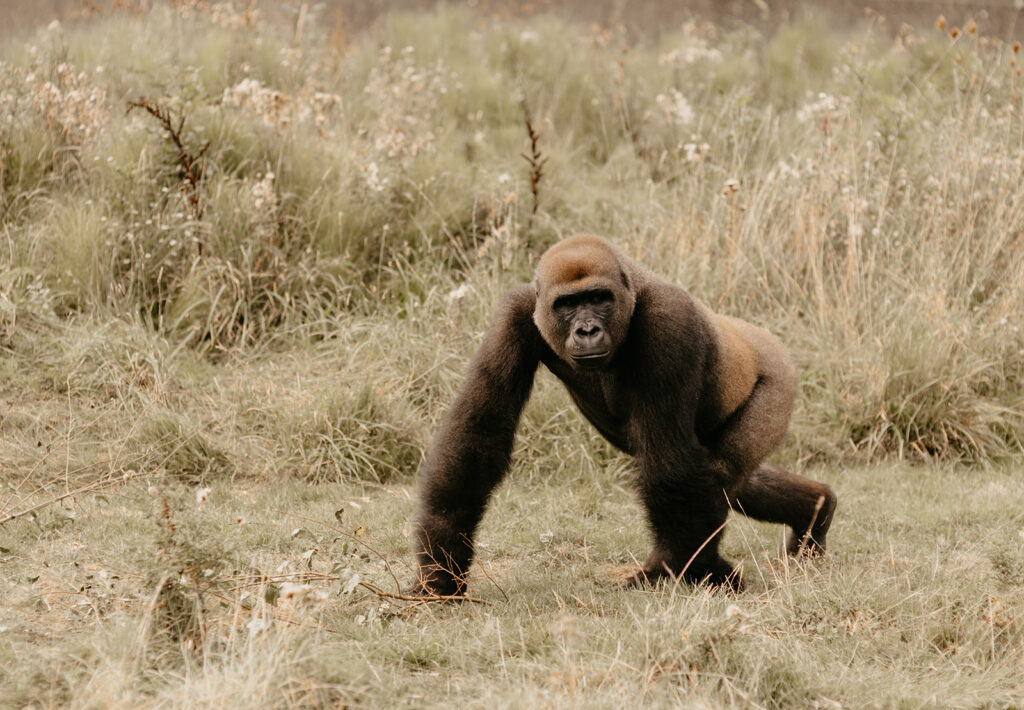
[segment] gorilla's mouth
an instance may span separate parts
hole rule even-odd
[[[577,354],[570,354],[570,356],[575,363],[586,365],[598,364],[610,355],[610,351],[604,350],[606,351],[594,352],[589,352]]]

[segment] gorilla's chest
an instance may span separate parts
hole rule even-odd
[[[628,441],[627,427],[629,402],[624,388],[613,375],[592,373],[578,372],[560,363],[548,368],[563,382],[580,411],[610,443],[624,452],[631,453],[633,448]]]

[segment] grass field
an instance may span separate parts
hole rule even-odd
[[[551,17],[490,23],[453,9],[390,15],[357,37],[322,28],[313,6],[284,23],[224,3],[185,2],[140,13],[116,11],[0,46],[0,707],[548,707],[999,708],[1024,706],[1024,140],[1019,48],[945,21],[916,32],[887,27],[881,17],[840,33],[823,15],[797,18],[770,36],[696,23],[639,44],[620,29],[577,25]],[[784,559],[782,528],[736,519],[727,530],[725,553],[742,563],[749,590],[735,596],[682,586],[623,592],[611,580],[648,551],[648,534],[631,489],[631,465],[584,422],[552,376],[542,372],[520,428],[512,470],[484,521],[471,591],[479,602],[419,606],[390,596],[411,580],[410,524],[418,465],[496,304],[507,289],[526,281],[545,246],[576,232],[599,233],[716,309],[768,326],[789,346],[802,376],[791,432],[775,460],[831,484],[841,501],[825,559]]]

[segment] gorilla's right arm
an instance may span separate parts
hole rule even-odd
[[[521,286],[507,296],[473,360],[469,372],[456,400],[444,417],[421,475],[420,508],[415,533],[419,571],[412,593],[422,595],[452,595],[464,593],[466,575],[472,561],[474,532],[481,519],[490,494],[507,472],[516,428],[523,408],[530,395],[536,370],[546,347],[533,320],[537,292],[533,286]]]

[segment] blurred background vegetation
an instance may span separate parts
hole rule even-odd
[[[846,28],[863,20],[868,8],[886,18],[896,30],[904,23],[928,26],[939,13],[956,20],[973,19],[985,33],[1008,39],[1024,31],[1024,27],[1017,27],[1019,8],[1014,0],[881,0],[869,4],[861,0],[827,0],[811,3],[806,0],[689,0],[682,1],[660,0],[537,0],[462,0],[445,4],[467,10],[482,19],[521,19],[540,14],[553,14],[582,23],[619,24],[631,31],[647,36],[673,31],[685,21],[698,18],[724,25],[743,23],[769,30],[785,23],[811,5],[828,11],[831,19]],[[300,11],[303,5],[316,8],[322,25],[330,24],[347,32],[360,33],[389,11],[422,11],[438,7],[438,0],[276,0],[247,0],[243,5],[256,7],[278,19]],[[91,17],[114,8],[148,9],[164,0],[8,0],[0,10],[0,26],[16,32],[24,32],[58,19]]]

